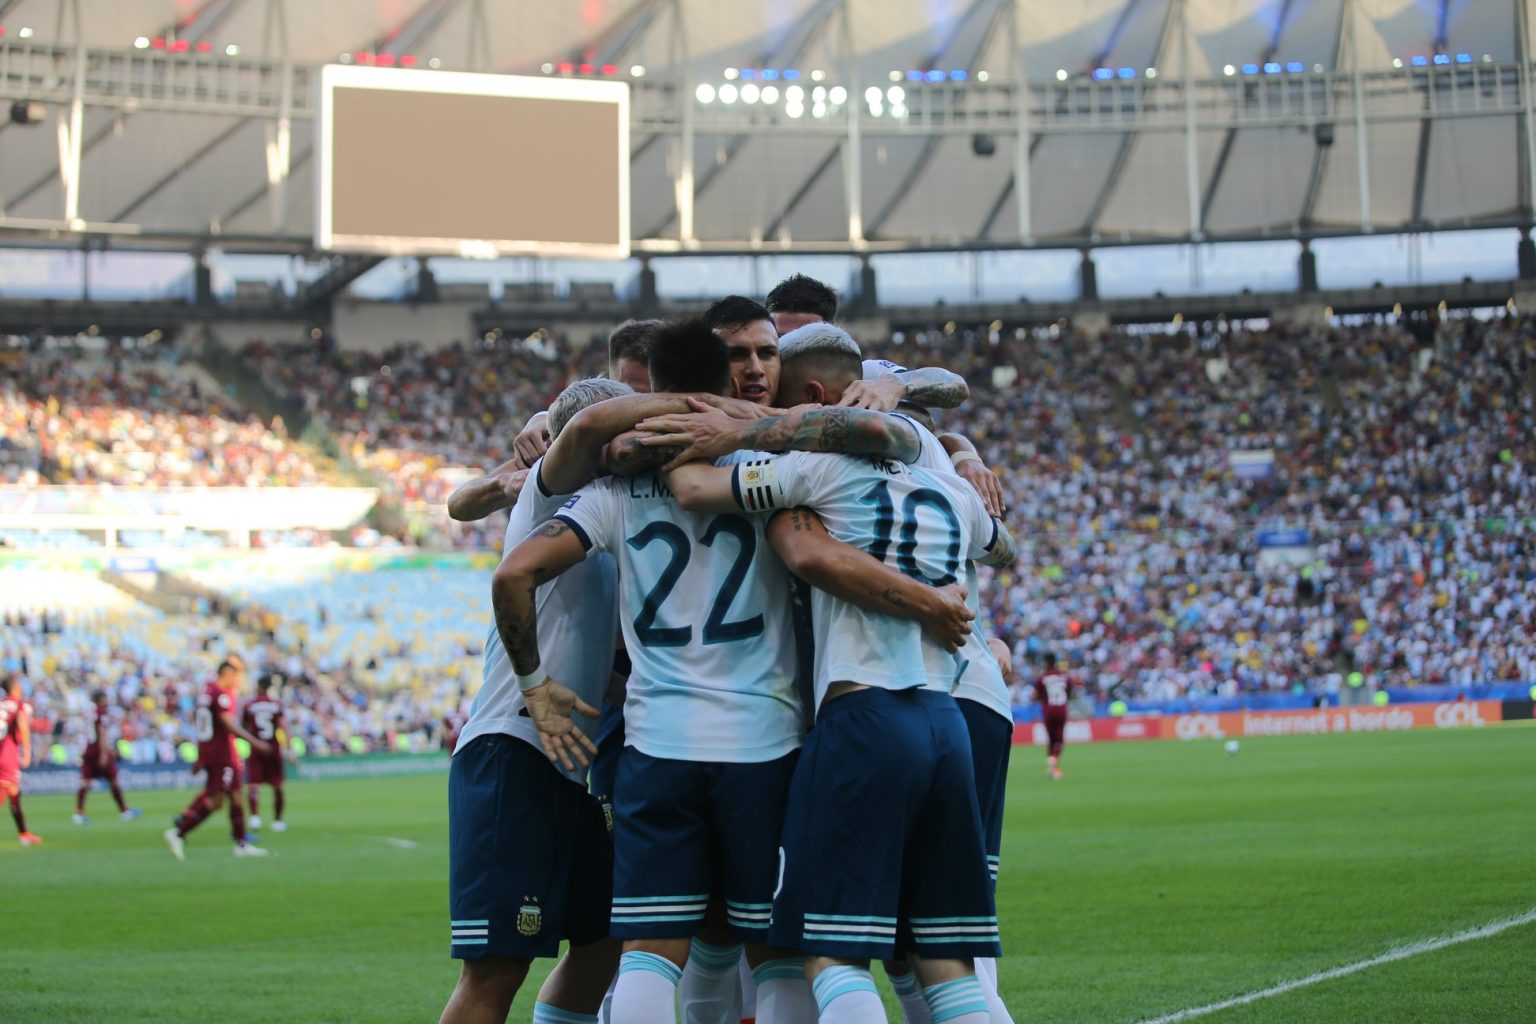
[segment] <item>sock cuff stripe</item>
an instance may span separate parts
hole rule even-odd
[[[788,979],[804,979],[804,961],[800,958],[782,958],[765,962],[752,970],[753,978],[759,986],[771,980]]]
[[[898,995],[914,995],[920,990],[914,973],[888,975],[894,989]]]
[[[622,953],[619,970],[621,974],[631,971],[647,971],[658,974],[666,978],[674,985],[681,979],[682,971],[668,959],[659,955],[641,951],[631,951]]]
[[[812,986],[814,996],[820,1010],[824,1013],[830,1003],[841,996],[859,992],[867,992],[879,996],[872,977],[867,969],[845,966],[836,966],[823,971],[816,979]]]
[[[924,990],[924,997],[930,1008],[933,1022],[937,1024],[973,1013],[988,1014],[986,998],[977,977],[971,976],[954,980],[929,987]]]
[[[694,938],[690,944],[689,960],[702,968],[716,967],[721,968],[734,967],[740,959],[742,948],[740,944],[725,946],[719,946]]]
[[[586,1014],[561,1009],[542,1002],[536,1002],[532,1019],[535,1024],[594,1024],[598,1019],[597,1014]]]

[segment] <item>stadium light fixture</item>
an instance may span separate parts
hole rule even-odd
[[[893,105],[898,105],[903,104],[906,96],[905,90],[900,85],[890,87],[886,92],[886,99]]]
[[[795,119],[802,117],[805,111],[803,104],[796,102],[786,103],[785,112],[788,117]]]
[[[1433,55],[1433,63],[1436,65],[1449,65],[1452,60],[1451,55],[1441,53]]]
[[[950,71],[949,76],[950,80],[955,81],[965,81],[969,74],[963,69],[955,69]]]
[[[870,86],[865,90],[864,97],[867,103],[873,105],[883,102],[883,95],[881,89],[877,86]]]
[[[390,53],[379,53],[376,58],[376,65],[380,67],[393,67],[396,62],[396,58],[394,54]]]
[[[556,67],[561,75],[568,75],[574,73],[574,64],[571,62],[562,62]]]
[[[1493,59],[1491,54],[1485,53],[1482,58],[1482,62],[1486,64],[1493,63]]]
[[[1392,62],[1393,69],[1401,69],[1403,66],[1403,62],[1401,58],[1394,58]]]
[[[811,80],[814,82],[820,82],[824,80],[825,76],[825,72],[820,69],[813,69],[810,74]]]
[[[1324,65],[1320,63],[1313,64],[1313,72],[1316,74],[1323,74],[1325,71]]]
[[[1410,59],[1410,63],[1415,67],[1424,67],[1428,65],[1428,61],[1426,57],[1422,55],[1415,55]]]
[[[890,109],[890,114],[893,119],[901,120],[906,118],[908,114],[908,110],[904,104],[897,103],[892,105]]]
[[[800,71],[797,69],[784,69],[782,72],[783,79],[789,81],[798,81],[800,77]]]
[[[817,119],[823,119],[827,116],[828,108],[825,102],[818,102],[813,105],[812,110],[813,117]]]
[[[140,36],[135,38],[133,45],[135,49],[143,50],[149,48],[150,42],[148,38],[143,36]]]
[[[441,60],[436,57],[429,58],[428,65],[430,69],[439,69],[441,66]]]
[[[240,52],[240,47],[236,44],[231,43],[226,46],[224,52],[226,56],[233,57],[239,56]]]
[[[1149,67],[1145,72],[1145,77],[1150,80],[1155,80],[1158,75],[1157,69]]]
[[[1064,82],[1068,80],[1069,74],[1066,69],[1058,69],[1056,72],[1056,80],[1060,82]]]
[[[944,81],[946,76],[942,70],[930,69],[924,73],[925,80],[930,83],[935,83]]]
[[[902,72],[897,70],[893,70],[888,73],[888,80],[892,82],[900,82],[904,77]]]
[[[723,77],[729,81],[733,81],[737,79],[740,73],[738,68],[728,67],[723,70]]]
[[[616,76],[619,70],[616,64],[604,64],[600,66],[600,73],[604,76]]]
[[[170,42],[169,46],[170,52],[181,53],[185,53],[190,49],[191,45],[189,40],[178,39]]]
[[[698,103],[707,105],[714,101],[716,94],[714,87],[709,83],[702,83],[697,86],[695,95]]]
[[[636,64],[631,66],[630,71],[631,78],[641,78],[645,76],[647,70],[644,65]]]
[[[23,40],[32,38],[34,31],[30,26],[23,26],[18,31],[18,37]]]
[[[404,54],[399,59],[399,63],[402,68],[411,68],[415,67],[418,61],[416,56],[412,54]]]
[[[166,49],[166,40],[162,38],[156,38],[151,41],[151,47],[158,50],[162,50]],[[344,54],[343,56],[348,56]]]
[[[769,85],[762,88],[761,95],[761,102],[770,105],[778,103],[780,95],[779,89],[773,85]]]
[[[780,76],[780,72],[776,69],[768,68],[770,69],[762,69],[760,76],[763,81],[777,81]]]
[[[916,82],[921,82],[923,79],[923,72],[915,69],[907,71],[906,77],[909,81]]]
[[[846,88],[839,85],[831,88],[829,92],[828,97],[832,105],[837,106],[846,102],[848,95]]]
[[[1118,77],[1123,80],[1129,80],[1138,77],[1135,68],[1123,67],[1118,70]]]
[[[206,54],[212,51],[212,44],[207,41],[200,41],[196,47],[197,52]]]
[[[1223,69],[1224,75],[1230,77],[1235,75],[1237,70],[1235,66],[1231,64],[1226,64]]]
[[[1282,70],[1282,66],[1279,62],[1270,61],[1264,63],[1263,70],[1265,74],[1279,74]]]
[[[812,91],[811,96],[814,103],[819,104],[824,104],[827,96],[827,89],[823,86],[817,86]]]
[[[988,81],[990,76],[988,72],[984,70],[977,72],[977,81],[984,83]]]
[[[1287,62],[1286,69],[1289,73],[1303,73],[1305,70],[1305,66],[1302,62],[1296,61]]]
[[[548,62],[546,62],[541,65],[541,72],[546,75],[554,73],[555,69],[555,64]]]
[[[341,53],[338,58],[339,63],[346,65],[350,65],[352,62],[352,58],[350,53]]]
[[[734,103],[739,95],[737,87],[732,84],[728,83],[721,86],[717,94],[720,101],[724,104],[729,105]]]
[[[803,102],[805,95],[805,90],[800,85],[791,85],[785,91],[785,98],[787,103],[798,104]]]
[[[1260,71],[1259,65],[1255,63],[1245,63],[1242,67],[1242,71],[1244,75],[1257,75]]]
[[[757,103],[760,97],[760,89],[755,83],[749,82],[740,88],[740,97],[743,102],[747,104],[753,104]]]
[[[748,68],[742,68],[739,72],[741,80],[752,80],[757,77],[757,73],[756,69]]]
[[[583,75],[591,75],[594,71],[594,65],[588,62],[583,62],[578,67],[578,72]]]
[[[1458,64],[1467,64],[1472,62],[1472,56],[1468,53],[1457,53],[1455,59]]]

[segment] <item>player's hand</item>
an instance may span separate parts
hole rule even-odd
[[[546,678],[544,682],[523,694],[529,715],[539,733],[540,740],[548,757],[570,772],[578,766],[585,768],[590,764],[589,756],[597,753],[596,744],[576,726],[573,715],[578,713],[590,719],[597,719],[600,713],[554,679]]]
[[[690,462],[701,460],[712,462],[720,457],[736,450],[742,422],[691,397],[687,400],[694,413],[657,416],[641,421],[636,428],[643,433],[638,443],[647,447],[675,447],[681,449],[678,455],[662,468],[663,473]]]
[[[954,583],[934,590],[930,609],[926,609],[920,620],[924,633],[953,654],[961,648],[972,632],[972,622],[976,616],[966,604],[967,590],[962,584]]]
[[[508,474],[503,474],[500,478],[501,489],[505,497],[512,504],[516,503],[526,483],[530,470],[525,468]]]
[[[706,393],[689,397],[691,407],[699,402],[718,410],[733,418],[747,420],[782,415],[785,410],[751,403],[740,399]]]
[[[968,459],[956,466],[956,472],[974,488],[982,499],[988,513],[994,518],[1001,520],[1008,512],[998,477],[980,461]]]
[[[552,439],[547,426],[548,414],[540,412],[531,417],[523,429],[513,440],[514,451],[525,469],[529,467],[549,449]]]
[[[851,383],[844,392],[839,406],[883,412],[894,411],[906,393],[906,387],[895,374],[886,374],[872,381],[857,380]]]
[[[1012,674],[1012,653],[1010,647],[999,638],[994,637],[988,640],[988,647],[998,663],[1004,677]]]
[[[271,742],[253,738],[250,742],[251,749],[253,754],[259,754],[263,756],[268,756],[273,752],[274,748]]]

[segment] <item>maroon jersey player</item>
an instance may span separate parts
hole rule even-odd
[[[1068,714],[1069,700],[1075,684],[1066,670],[1066,662],[1062,659],[1053,659],[1048,655],[1046,659],[1047,668],[1033,683],[1034,699],[1041,704],[1042,716],[1048,739],[1048,774],[1054,779],[1061,779],[1060,760]]]
[[[82,755],[80,784],[77,791],[76,808],[73,819],[76,826],[89,823],[85,813],[85,804],[92,782],[98,779],[106,781],[118,808],[121,820],[127,821],[138,818],[140,811],[127,807],[118,777],[118,759],[109,735],[111,715],[108,694],[99,690],[92,694],[92,726],[91,739]]]
[[[198,698],[194,716],[198,740],[198,765],[206,774],[205,788],[163,835],[177,860],[184,860],[185,837],[223,804],[228,802],[235,856],[265,856],[268,852],[247,842],[246,817],[240,783],[243,767],[235,747],[236,738],[244,738],[256,753],[270,752],[273,746],[249,733],[237,722],[238,696],[244,676],[244,665],[236,658],[229,658],[219,665],[216,681],[207,684]]]
[[[22,699],[20,675],[13,673],[7,678],[4,691],[0,695],[0,797],[7,799],[22,845],[39,845],[43,840],[27,830],[21,799],[21,770],[31,760],[30,725],[30,706]]]
[[[276,673],[262,676],[257,682],[257,695],[245,705],[241,715],[241,723],[246,730],[273,748],[267,755],[253,750],[246,766],[251,829],[260,829],[262,824],[259,812],[259,787],[265,783],[273,789],[274,831],[285,831],[284,757],[287,738],[285,714],[277,695],[284,678]]]

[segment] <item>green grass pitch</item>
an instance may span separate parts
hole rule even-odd
[[[1217,742],[1105,744],[1067,748],[1064,781],[1049,782],[1038,749],[1015,748],[999,899],[1006,955],[1001,964],[1003,994],[1018,1022],[1134,1022],[1217,1001],[1536,909],[1536,728],[1510,724],[1481,730],[1249,740],[1233,758]],[[117,822],[107,793],[92,794],[93,824],[74,828],[67,797],[29,799],[29,823],[47,845],[20,849],[0,815],[0,1022],[394,1022],[435,1020],[458,972],[447,954],[445,778],[293,784],[289,832],[263,837],[275,859],[234,860],[223,814],[192,836],[186,864],[173,861],[159,835],[187,793],[132,794],[146,816],[134,823]],[[1201,1018],[1213,1022],[1536,1022],[1536,923]],[[512,1020],[528,1020],[539,969],[514,1008]]]

